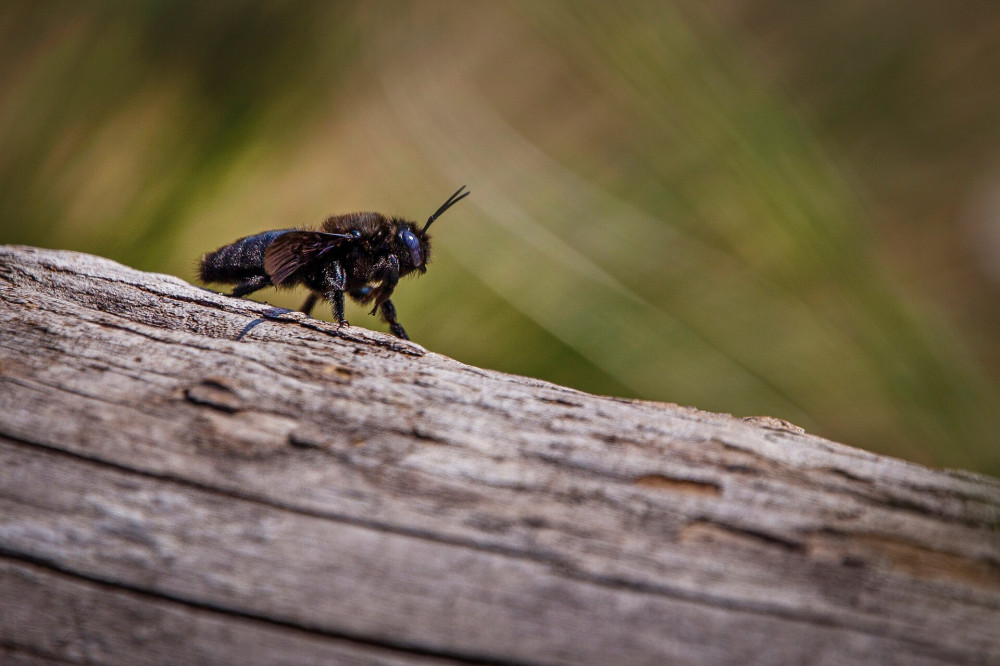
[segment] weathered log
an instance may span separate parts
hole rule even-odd
[[[337,326],[264,304],[229,298],[167,276],[143,273],[91,255],[0,246],[0,658],[6,663],[487,663],[491,664],[1000,663],[1000,481],[970,473],[934,470],[823,440],[775,418],[741,419],[673,405],[595,396],[540,381],[471,367],[377,332]]]

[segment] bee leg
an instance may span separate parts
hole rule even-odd
[[[397,320],[395,307],[390,299],[385,299],[378,308],[380,308],[382,317],[390,326],[390,331],[397,337],[406,340],[410,340],[405,330]]]
[[[399,280],[399,264],[398,259],[394,256],[389,256],[386,264],[380,272],[379,277],[380,284],[374,294],[374,305],[369,314],[374,315],[378,312],[384,302],[390,298]]]
[[[359,303],[364,304],[370,302],[375,295],[374,288],[367,285],[351,290],[350,293],[351,298]]]
[[[335,290],[327,297],[331,299],[334,317],[337,321],[339,327],[349,326],[349,322],[345,319],[344,292],[340,290]]]
[[[342,266],[337,260],[327,265],[324,270],[325,286],[325,298],[331,302],[334,317],[340,327],[349,325],[344,316],[344,289],[346,285],[346,276]]]
[[[303,304],[299,309],[299,311],[307,315],[310,314],[318,299],[318,295],[312,291],[308,296]]]
[[[232,297],[241,297],[250,294],[270,285],[271,281],[269,275],[259,275],[250,278],[238,284],[229,295]]]

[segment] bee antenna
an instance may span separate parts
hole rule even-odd
[[[466,186],[464,184],[443,204],[429,217],[427,222],[421,231],[421,235],[425,234],[430,225],[441,215],[451,207],[466,197],[471,193],[467,191],[462,193]]]

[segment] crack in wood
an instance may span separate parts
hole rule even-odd
[[[234,413],[244,409],[244,404],[237,391],[223,378],[210,377],[203,380],[199,383],[184,390],[185,399],[194,404],[210,407],[228,413]]]
[[[722,493],[721,486],[715,482],[675,478],[660,474],[650,474],[638,477],[632,482],[638,486],[658,490],[712,497],[719,497]]]

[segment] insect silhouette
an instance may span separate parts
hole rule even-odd
[[[287,229],[267,231],[242,238],[205,255],[200,261],[200,278],[207,283],[236,284],[230,296],[242,297],[269,286],[282,287],[306,286],[311,292],[299,310],[309,315],[320,297],[331,303],[334,317],[340,326],[349,325],[344,316],[344,294],[363,304],[373,303],[371,314],[380,313],[394,335],[403,339],[409,339],[403,327],[397,320],[395,308],[390,298],[400,278],[416,271],[424,273],[431,254],[428,229],[435,220],[470,193],[462,186],[430,216],[421,229],[414,222],[373,212],[360,212],[331,216],[323,224],[320,230]]]

